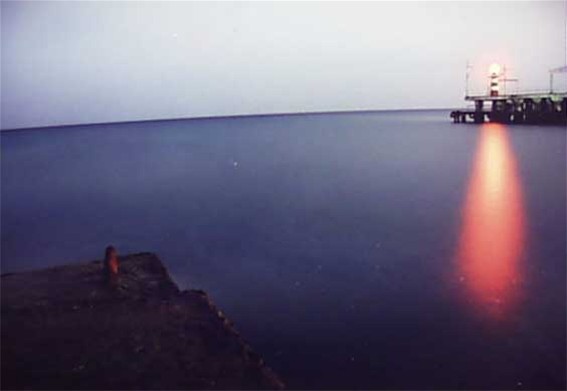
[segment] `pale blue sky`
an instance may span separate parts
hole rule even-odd
[[[375,2],[371,3],[237,2],[93,2],[1,1],[1,31],[1,124],[3,129],[64,124],[120,121],[162,118],[307,111],[456,107],[463,105],[465,64],[468,59],[474,66],[471,75],[471,90],[484,93],[488,65],[494,61],[508,64],[510,76],[520,77],[520,89],[548,89],[548,69],[566,64],[566,7],[564,1],[511,2]],[[564,78],[557,78],[558,88],[566,89]]]

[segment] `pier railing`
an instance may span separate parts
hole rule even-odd
[[[539,90],[530,90],[526,91],[501,94],[496,96],[492,96],[486,93],[484,94],[470,94],[465,96],[465,100],[469,101],[484,100],[492,101],[494,100],[517,99],[535,99],[550,98],[554,100],[560,100],[565,97],[567,97],[567,91],[559,91]]]

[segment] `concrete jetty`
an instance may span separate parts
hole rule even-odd
[[[180,291],[157,256],[150,252],[119,257],[120,273],[117,283],[109,284],[104,277],[102,261],[93,261],[28,272],[2,274],[1,280],[1,389],[281,389],[285,386],[279,378],[248,345],[203,291],[193,290]]]
[[[474,108],[461,109],[452,111],[450,115],[454,123],[466,123],[468,119],[477,124],[487,121],[501,123],[526,124],[540,124],[567,125],[567,92],[562,85],[561,92],[554,89],[554,74],[567,72],[567,65],[549,70],[550,79],[549,90],[534,92],[524,92],[506,93],[506,82],[519,82],[518,78],[508,78],[506,71],[506,66],[501,67],[500,64],[494,63],[489,67],[489,82],[486,94],[474,95],[469,94],[469,71],[472,67],[467,62],[465,101],[474,102]]]
[[[468,121],[476,123],[482,123],[486,121],[502,123],[529,124],[567,124],[567,93],[525,93],[521,94],[498,95],[466,96],[464,100],[474,102],[474,108],[455,110],[451,112],[450,116],[455,123],[464,123]]]

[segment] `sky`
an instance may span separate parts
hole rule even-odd
[[[469,87],[471,93],[486,93],[488,66],[494,62],[506,65],[508,77],[520,80],[507,86],[509,90],[540,90],[549,88],[549,71],[566,63],[566,1],[432,2],[218,2],[96,1],[91,2],[51,1],[1,1],[1,129],[8,129],[68,124],[131,121],[149,119],[271,113],[373,109],[444,108],[464,106],[466,63],[471,63]],[[556,78],[556,89],[567,89],[563,76]]]

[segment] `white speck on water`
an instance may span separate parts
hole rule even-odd
[[[378,241],[375,245],[375,248],[380,248],[381,247],[381,243],[379,242]]]
[[[518,381],[517,384],[517,386],[521,386],[524,384],[520,381]]]
[[[300,286],[301,285],[300,281],[295,281],[295,286]]]
[[[233,161],[233,166],[236,167],[237,167],[239,163],[237,161]]]

